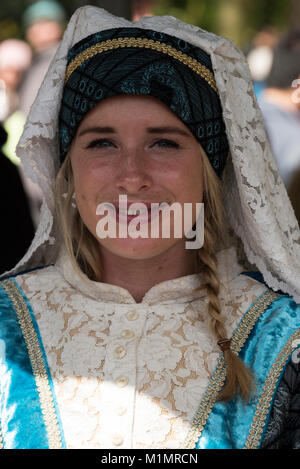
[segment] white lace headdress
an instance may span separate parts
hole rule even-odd
[[[300,303],[300,236],[299,227],[270,149],[265,132],[261,113],[254,94],[248,67],[244,56],[231,41],[182,22],[170,16],[141,18],[136,24],[114,16],[101,9],[89,6],[78,9],[71,18],[63,39],[31,109],[17,152],[23,163],[26,174],[41,186],[44,196],[40,221],[35,237],[27,253],[10,273],[16,273],[38,266],[42,262],[51,263],[56,259],[58,249],[57,229],[54,214],[54,180],[59,167],[58,134],[58,119],[68,52],[71,47],[85,37],[99,31],[119,27],[136,27],[149,29],[175,36],[201,48],[210,54],[223,109],[223,115],[232,156],[228,162],[223,178],[226,189],[225,201],[230,225],[242,242],[248,261],[255,265],[271,288],[290,294],[296,301]]]

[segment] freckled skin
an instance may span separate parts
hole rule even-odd
[[[118,200],[119,194],[127,194],[128,201],[145,202],[162,202],[173,203],[202,202],[203,192],[201,148],[198,142],[188,129],[169,108],[155,98],[143,96],[116,96],[102,101],[87,114],[80,125],[71,147],[71,161],[74,178],[76,201],[81,218],[89,230],[98,240],[100,250],[127,259],[155,259],[169,252],[173,256],[185,256],[184,249],[185,238],[131,239],[97,238],[96,225],[100,218],[96,213],[96,207],[102,202],[110,202]],[[173,132],[149,132],[149,129],[166,128],[178,128],[184,134]],[[113,132],[105,132],[85,131],[99,126],[113,129]],[[159,269],[163,269],[162,264]]]

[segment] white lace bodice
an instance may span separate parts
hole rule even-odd
[[[140,303],[136,303],[127,290],[111,285],[88,281],[84,285],[73,271],[66,257],[62,256],[57,265],[20,275],[16,279],[31,303],[40,331],[53,380],[67,446],[73,448],[179,448],[183,443],[196,410],[220,355],[220,351],[210,327],[205,290],[184,296],[186,292],[200,285],[201,281],[198,274],[190,275],[158,284],[151,288]],[[221,300],[229,336],[247,309],[266,288],[250,278],[239,274],[239,267],[234,263],[233,251],[221,254],[222,281]],[[224,269],[225,258],[230,269]]]

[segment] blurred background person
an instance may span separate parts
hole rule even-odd
[[[273,60],[274,49],[278,41],[278,33],[274,27],[270,26],[266,26],[259,30],[254,36],[249,50],[245,52],[252,77],[255,92],[258,98],[266,86],[266,79],[270,72]]]
[[[51,61],[55,54],[63,34],[66,17],[66,12],[62,5],[53,0],[41,0],[32,4],[24,11],[23,18],[23,24],[26,38],[33,50],[33,60],[26,72],[20,88],[20,109],[26,117],[35,98],[49,66]],[[23,174],[24,185],[30,201],[31,214],[33,219],[34,225],[37,226],[39,221],[40,209],[42,201],[42,194],[38,185],[34,183]]]
[[[32,54],[30,46],[24,41],[16,39],[8,39],[0,42],[0,120],[7,134],[7,139],[3,150],[6,156],[10,158],[15,164],[19,164],[19,160],[15,154],[15,148],[23,130],[25,117],[19,109],[19,88],[23,75],[30,65],[32,58]]]
[[[53,0],[41,0],[29,6],[25,11],[23,15],[23,24],[25,31],[26,38],[33,49],[33,61],[24,78],[20,91],[20,102],[22,111],[27,115],[34,99],[42,82],[51,61],[54,56],[63,34],[66,19],[66,13],[62,5]]]
[[[3,122],[18,109],[19,105],[18,87],[19,87],[24,72],[29,68],[32,58],[32,54],[31,49],[27,43],[18,39],[8,39],[0,42],[0,121]]]
[[[285,184],[295,210],[299,204],[298,200],[300,196],[300,94],[297,90],[300,85],[300,30],[293,30],[283,36],[275,50],[271,70],[266,81],[266,88],[260,96],[259,102],[263,115],[270,143],[279,168],[280,173]],[[297,213],[298,220],[300,220],[299,213]]]
[[[25,118],[19,110],[19,101],[18,88],[24,72],[30,66],[32,55],[30,46],[23,41],[16,39],[8,39],[0,43],[0,201],[1,219],[0,242],[0,273],[5,272],[13,267],[23,256],[27,250],[34,236],[34,228],[27,198],[20,173],[19,159],[15,155],[15,146],[23,130]]]
[[[7,157],[16,165],[20,164],[19,158],[16,157],[15,150],[18,141],[22,133],[25,121],[25,116],[19,109],[19,87],[23,74],[30,65],[32,58],[32,54],[30,46],[26,42],[16,39],[10,39],[0,42],[0,121],[6,135],[5,139],[2,138],[1,144],[3,155]]]
[[[155,2],[154,0],[135,0],[133,1],[132,10],[132,20],[134,21],[138,21],[141,17],[148,16],[153,16],[154,14],[153,9]]]

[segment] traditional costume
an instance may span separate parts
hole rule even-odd
[[[300,267],[299,229],[268,144],[244,56],[231,42],[171,17],[149,17],[132,23],[93,7],[85,7],[75,12],[30,113],[18,150],[29,176],[39,183],[44,193],[40,224],[30,249],[16,267],[3,278],[0,284],[0,407],[1,439],[3,448],[263,448],[300,448],[299,396],[300,292]],[[224,357],[216,342],[207,313],[206,289],[197,289],[203,281],[200,273],[169,280],[153,286],[138,304],[126,289],[84,278],[74,270],[69,255],[60,238],[55,213],[54,179],[82,116],[101,99],[119,93],[152,95],[162,100],[183,120],[203,146],[213,167],[223,181],[226,212],[231,229],[242,242],[242,254],[233,237],[231,245],[218,251],[218,271],[221,284],[220,299],[226,328],[231,339],[231,347],[255,373],[255,392],[247,404],[238,395],[227,401],[217,401],[225,380]],[[119,88],[110,75],[122,60],[132,69],[127,77],[118,75],[122,84]],[[133,57],[140,50],[147,73],[135,72]],[[189,77],[194,75],[195,91],[191,82],[185,91],[190,103],[184,98],[185,67],[189,68]],[[231,156],[225,161],[228,143]],[[200,84],[211,90],[208,96]],[[117,60],[111,63],[109,57],[111,53]],[[90,71],[97,62],[97,73]],[[250,273],[245,263],[253,265]]]

